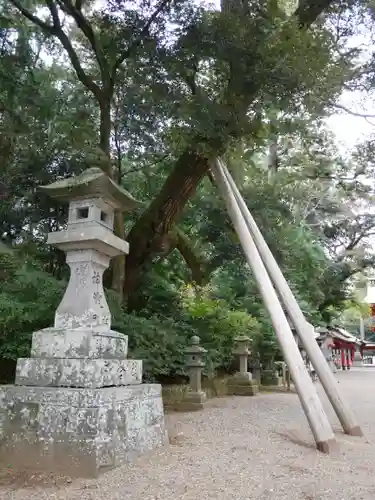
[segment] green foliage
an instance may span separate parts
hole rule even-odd
[[[0,358],[9,359],[28,356],[31,343],[32,332],[52,325],[54,320],[54,312],[60,301],[66,283],[58,281],[35,266],[25,264],[15,268],[21,262],[14,256],[11,265],[7,265],[8,271],[11,266],[13,272],[6,275],[0,295]],[[6,260],[0,252],[0,269],[5,270],[4,260],[10,261],[8,253]]]
[[[228,369],[233,361],[233,352],[235,344],[234,340],[237,336],[241,336],[245,335],[252,338],[259,334],[260,326],[256,319],[245,311],[229,309],[225,301],[212,298],[212,291],[210,288],[200,289],[194,289],[190,287],[183,293],[183,303],[189,323],[196,329],[198,335],[200,336],[202,345],[208,350],[207,357],[207,363],[210,372],[214,373],[217,368]]]
[[[328,11],[311,27],[322,4],[307,2],[295,17],[283,11],[284,2],[232,2],[220,13],[186,1],[162,2],[164,9],[152,16],[153,2],[122,4],[113,0],[95,5],[89,1],[80,14],[73,2],[52,0],[46,4],[40,1],[23,4],[32,10],[43,3],[46,23],[53,21],[54,7],[66,21],[63,29],[40,29],[19,13],[16,2],[0,2],[0,161],[0,237],[15,251],[0,252],[0,357],[12,359],[27,353],[33,331],[53,324],[53,312],[63,292],[67,272],[63,254],[45,246],[46,233],[61,228],[66,220],[66,209],[38,195],[37,187],[94,165],[101,166],[145,204],[124,219],[126,232],[136,225],[148,202],[158,210],[141,236],[147,244],[130,246],[142,275],[124,313],[112,293],[108,293],[115,328],[129,335],[131,355],[144,360],[147,380],[184,376],[184,350],[192,335],[198,334],[207,352],[206,374],[231,367],[234,337],[243,334],[250,336],[265,365],[280,356],[273,330],[236,235],[218,194],[207,179],[197,187],[189,176],[198,167],[179,161],[181,152],[193,147],[204,170],[202,155],[223,155],[234,173],[249,208],[308,319],[315,323],[333,320],[351,297],[350,278],[375,262],[370,242],[375,226],[372,206],[375,196],[373,178],[373,144],[364,145],[353,155],[342,159],[322,123],[344,85],[356,83],[355,75],[361,74],[359,48],[347,50],[348,37],[356,31],[354,19],[361,8],[346,4]],[[181,193],[196,191],[174,229],[183,208],[169,181],[177,165]],[[271,141],[277,145],[275,172],[264,172]],[[71,49],[69,55],[61,49],[61,37]],[[197,277],[208,286],[196,288]],[[105,154],[109,148],[112,166]]]
[[[136,315],[126,314],[119,306],[112,292],[107,292],[108,300],[113,316],[112,327],[129,336],[129,355],[134,358],[144,360],[144,380],[165,380],[180,376],[186,377],[184,351],[193,335],[200,336],[202,344],[207,350],[205,373],[212,375],[218,370],[228,370],[233,360],[234,338],[239,335],[255,336],[259,331],[259,326],[256,320],[245,312],[229,310],[225,302],[211,299],[204,290],[194,298],[186,296],[186,290],[180,290],[180,302],[175,310],[175,316],[143,310]],[[0,359],[15,359],[28,356],[33,332],[52,325],[54,320],[54,312],[60,301],[67,283],[56,279],[36,265],[25,264],[20,267],[19,253],[0,253],[0,268],[5,276],[3,290],[0,294]],[[164,292],[159,290],[161,297],[165,297]]]
[[[129,336],[129,357],[143,360],[144,379],[150,381],[172,379],[176,377],[186,376],[184,350],[187,345],[190,336],[196,334],[195,330],[188,324],[177,322],[172,319],[163,317],[153,316],[147,318],[123,313],[113,319],[113,328]]]

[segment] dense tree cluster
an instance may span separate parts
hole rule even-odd
[[[186,336],[196,331],[211,345],[212,367],[227,365],[232,330],[253,331],[260,350],[262,340],[272,333],[252,276],[247,269],[238,241],[208,171],[211,158],[224,156],[249,206],[308,317],[315,322],[330,321],[351,297],[351,278],[374,264],[370,243],[375,230],[375,213],[373,209],[373,143],[369,141],[343,157],[323,123],[325,118],[337,109],[338,98],[344,89],[372,90],[375,57],[352,43],[359,32],[371,38],[372,6],[365,3],[304,0],[294,9],[286,0],[222,0],[220,10],[186,0],[142,0],[138,2],[75,0],[1,0],[0,5],[0,235],[2,239],[0,271],[4,285],[0,294],[0,356],[13,358],[22,353],[33,330],[51,323],[50,312],[58,301],[67,276],[63,255],[45,245],[46,234],[63,226],[67,209],[39,196],[37,187],[97,165],[141,201],[140,208],[127,219],[116,213],[115,232],[130,242],[130,257],[116,259],[105,283],[114,293],[113,306],[119,327],[134,329],[133,347],[142,358],[150,348],[159,368],[150,368],[150,377],[179,373],[180,353]],[[158,358],[151,344],[160,340],[167,349]]]

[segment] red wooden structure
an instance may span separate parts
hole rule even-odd
[[[322,328],[318,329],[320,334],[317,340],[323,349],[331,349],[331,360],[335,363],[336,367],[345,370],[349,370],[353,362],[356,350],[360,351],[363,343],[360,339],[356,337],[344,329],[339,327],[331,327],[327,328]]]

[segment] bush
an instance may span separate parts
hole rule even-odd
[[[147,318],[123,313],[114,318],[113,323],[113,328],[129,336],[129,357],[143,360],[143,366],[144,380],[149,381],[162,380],[186,375],[184,363],[185,363],[185,357],[184,350],[187,345],[189,338],[196,333],[188,324],[178,323],[171,319],[154,316]]]
[[[112,291],[106,293],[112,313],[112,327],[129,336],[129,356],[136,359],[142,359],[144,363],[144,379],[148,381],[171,381],[177,377],[186,377],[185,364],[185,348],[189,345],[192,335],[198,335],[201,339],[201,343],[208,351],[205,357],[206,365],[203,373],[212,377],[216,372],[229,370],[233,360],[234,338],[240,335],[245,335],[255,338],[259,336],[260,324],[245,311],[232,311],[224,300],[210,298],[210,290],[206,288],[192,292],[192,288],[183,290],[177,298],[179,304],[166,302],[164,311],[157,313],[144,310],[136,314],[126,314],[119,306]],[[58,280],[35,265],[25,264],[14,255],[7,254],[0,262],[3,279],[3,286],[0,295],[0,358],[13,360],[29,356],[32,332],[53,325],[55,310],[59,303],[66,287],[66,282]]]
[[[7,273],[7,277],[4,281],[0,295],[0,358],[7,359],[15,359],[29,355],[32,335],[34,331],[50,326],[54,320],[54,312],[61,299],[66,283],[60,282],[44,272],[32,266],[18,263],[18,268],[13,267],[13,272]],[[3,259],[0,264],[4,263]]]
[[[202,345],[207,349],[207,371],[212,375],[219,370],[228,371],[233,361],[233,353],[236,337],[245,335],[254,340],[260,334],[260,326],[257,320],[244,311],[234,311],[230,309],[224,301],[210,298],[210,290],[206,288],[193,291],[192,289],[185,290],[184,305],[189,323],[193,326],[201,340]]]

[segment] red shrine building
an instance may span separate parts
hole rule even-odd
[[[355,354],[361,352],[363,341],[356,337],[346,330],[340,327],[328,327],[326,328],[317,328],[316,330],[319,334],[317,341],[321,348],[328,362],[336,367],[336,369],[349,370],[355,360]]]
[[[329,363],[339,369],[348,370],[353,364],[375,364],[375,342],[371,341],[365,340],[365,331],[369,334],[375,331],[375,278],[370,278],[367,283],[366,295],[363,302],[369,305],[371,312],[369,320],[361,321],[359,325],[360,334],[357,337],[341,327],[336,327],[318,328],[316,329],[319,334],[317,341]]]

